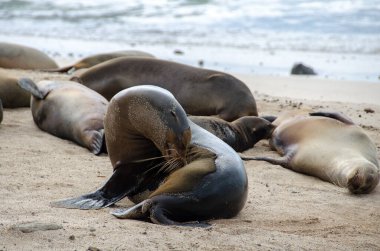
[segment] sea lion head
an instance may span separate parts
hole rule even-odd
[[[350,174],[348,175],[348,179],[347,186],[350,191],[355,194],[368,193],[372,191],[376,187],[379,182],[379,169],[372,163],[368,161],[355,161],[352,163],[355,167],[350,170]]]
[[[186,113],[182,107],[170,92],[160,87],[148,85],[127,88],[128,92],[131,97],[128,104],[128,112],[130,120],[136,130],[140,132],[145,137],[151,140],[160,151],[167,161],[175,159],[180,161],[185,164],[186,154],[188,146],[191,140],[191,132]],[[145,126],[149,120],[150,126]]]
[[[268,139],[271,135],[275,127],[272,123],[265,119],[253,116],[246,116],[238,119],[233,122],[233,123],[242,133],[242,135],[245,135],[247,142],[251,142],[254,146],[257,142],[263,139]]]

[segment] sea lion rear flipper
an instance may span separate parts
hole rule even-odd
[[[311,116],[320,116],[327,117],[341,121],[341,122],[349,125],[353,125],[354,123],[350,118],[343,114],[336,112],[313,112],[308,114]]]
[[[49,92],[51,90],[46,89],[42,90],[38,88],[38,87],[34,81],[28,78],[20,78],[18,81],[18,85],[23,89],[31,93],[35,98],[40,99],[44,99]]]
[[[151,221],[156,224],[171,225],[182,226],[199,227],[206,228],[211,226],[208,222],[180,222],[174,221],[170,219],[165,215],[166,209],[159,205],[159,203],[154,203],[151,199],[147,199],[136,205],[127,209],[119,209],[111,212],[111,214],[118,218],[125,219],[141,219],[150,216]]]
[[[74,198],[67,199],[49,203],[53,207],[79,209],[98,209],[110,206],[122,199],[130,193],[134,188],[135,182],[132,181],[130,173],[128,169],[120,167],[116,169],[112,175],[103,187],[92,193],[83,195],[78,197]]]

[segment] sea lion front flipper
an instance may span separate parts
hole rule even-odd
[[[350,125],[354,125],[355,124],[350,118],[343,114],[336,112],[313,112],[308,114],[311,116],[319,116],[328,117],[334,119],[335,119],[342,122],[343,123]]]
[[[127,168],[120,167],[116,169],[105,185],[93,193],[87,194],[74,198],[67,199],[49,203],[53,207],[79,209],[98,209],[110,206],[122,199],[130,193],[134,188],[135,183],[132,179],[136,178],[132,176]]]
[[[282,167],[289,168],[290,170],[289,163],[289,156],[286,155],[278,158],[266,157],[252,157],[240,155],[241,159],[246,161],[251,160],[261,161],[265,161],[272,164],[277,165],[284,166]]]
[[[96,130],[86,131],[85,133],[87,134],[88,142],[89,146],[88,144],[89,149],[93,154],[98,155],[104,152],[105,148],[105,144],[104,129],[99,129],[101,130]]]
[[[51,90],[46,89],[40,90],[42,89],[39,89],[35,82],[29,78],[22,78],[18,80],[18,85],[23,89],[31,93],[35,98],[40,99],[44,99],[49,92]]]

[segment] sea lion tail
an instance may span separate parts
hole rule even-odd
[[[31,93],[35,98],[40,99],[44,99],[48,92],[40,90],[34,81],[29,78],[20,78],[18,81],[18,85],[23,89]]]
[[[87,210],[94,209],[98,209],[110,206],[122,199],[129,194],[134,187],[135,183],[129,177],[131,176],[126,168],[117,168],[112,175],[103,187],[92,193],[86,194],[78,197],[66,199],[58,201],[52,202],[49,204],[53,207],[63,208],[78,209]]]

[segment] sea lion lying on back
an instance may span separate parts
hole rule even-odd
[[[31,96],[29,92],[21,88],[18,84],[18,78],[8,75],[1,71],[0,72],[0,99],[2,100],[4,109],[5,108],[10,108],[29,107],[30,105]]]
[[[346,187],[353,193],[369,193],[376,187],[379,181],[379,176],[380,168],[375,145],[363,130],[344,115],[336,113],[316,112],[308,114],[301,114],[295,113],[285,113],[279,116],[273,123],[276,127],[270,139],[270,146],[283,156],[282,158],[259,157],[243,157],[244,160],[262,160],[270,162],[298,172],[318,177],[323,180],[328,181],[339,186]]]
[[[8,43],[0,42],[0,67],[4,68],[33,70],[38,69],[44,69],[57,68],[58,66],[53,59],[52,59],[43,52],[33,48],[21,45]]]
[[[122,90],[133,86],[151,84],[161,87],[170,91],[189,115],[212,116],[216,116],[228,121],[231,121],[243,116],[257,116],[256,102],[250,90],[243,82],[228,74],[216,71],[203,69],[163,60],[143,58],[126,58],[125,57],[110,60],[92,67],[78,77],[72,79],[98,92],[109,100],[117,93]]]
[[[103,120],[107,108],[108,102],[104,97],[86,87],[70,81],[42,81],[35,83],[29,79],[23,78],[18,81],[20,86],[32,94],[31,105],[31,109],[34,121],[39,128],[51,134],[64,139],[68,139],[88,149],[95,154],[99,154],[106,149],[103,142],[104,129]]]
[[[253,116],[245,116],[237,119],[231,122],[226,121],[218,118],[206,116],[189,116],[188,118],[193,122],[199,126],[210,132],[222,140],[230,146],[237,152],[242,152],[253,147],[257,142],[263,139],[268,139],[271,135],[272,131],[274,130],[274,126],[270,122],[265,119]]]
[[[112,205],[126,196],[138,204],[131,208],[124,210],[118,210],[112,213],[119,218],[138,219],[149,218],[152,222],[161,224],[174,225],[204,226],[204,224],[193,222],[219,218],[229,218],[235,216],[244,206],[247,196],[247,178],[244,166],[240,158],[234,150],[218,138],[187,119],[186,113],[171,93],[157,86],[137,86],[122,91],[113,97],[108,107],[104,122],[108,153],[114,170],[112,175],[103,187],[92,193],[75,198],[52,203],[52,206],[59,207],[85,209],[96,209]]]
[[[50,72],[71,72],[76,71],[80,69],[89,68],[100,63],[107,61],[111,59],[122,57],[139,57],[154,58],[154,56],[148,53],[140,51],[130,50],[126,50],[128,51],[122,51],[106,53],[97,54],[86,57],[73,64],[63,67],[55,69],[51,69],[47,71]]]

